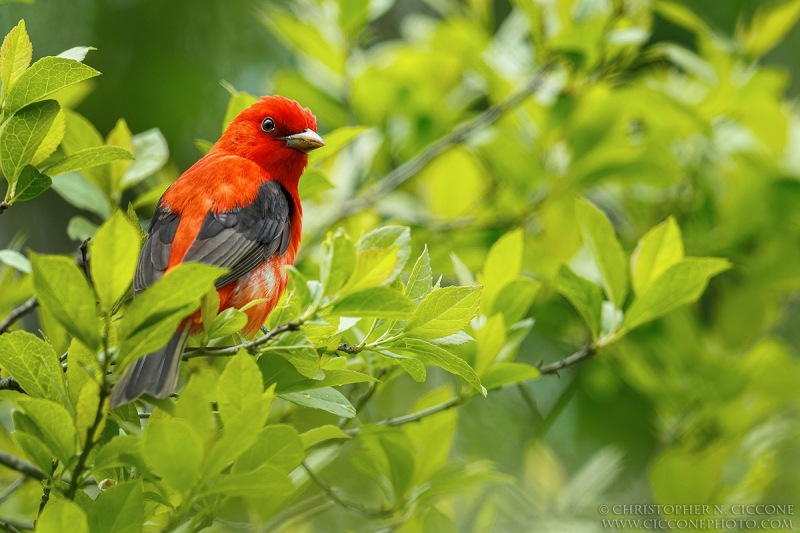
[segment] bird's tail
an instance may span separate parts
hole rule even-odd
[[[126,371],[122,378],[113,387],[110,397],[110,407],[115,408],[133,401],[145,394],[158,398],[164,398],[173,393],[177,383],[180,363],[183,351],[190,332],[190,327],[183,327],[176,332],[165,346],[159,350],[137,360]]]

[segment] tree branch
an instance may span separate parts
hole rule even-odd
[[[32,311],[38,306],[38,302],[35,297],[31,297],[22,304],[11,311],[7,317],[0,323],[0,334],[5,333],[9,327],[22,317]]]
[[[49,476],[30,463],[2,451],[0,451],[0,464],[6,467],[21,473],[29,477],[42,481],[47,480]]]
[[[25,394],[25,392],[17,381],[11,376],[4,378],[0,378],[0,390],[12,390],[20,392]]]
[[[430,416],[450,409],[463,404],[472,399],[475,396],[456,396],[450,400],[416,412],[405,415],[390,418],[371,423],[371,424],[383,426],[392,427],[418,421]],[[362,429],[359,427],[343,430],[347,435],[355,436],[359,434]]]
[[[184,360],[207,355],[222,356],[232,356],[237,354],[242,348],[251,351],[260,346],[267,343],[283,333],[299,329],[301,323],[295,322],[289,322],[277,326],[263,335],[251,341],[228,347],[214,347],[198,348],[185,351],[183,357]]]
[[[9,485],[0,495],[0,505],[4,502],[16,492],[28,479],[28,475],[22,475]]]
[[[32,531],[34,527],[33,523],[29,522],[22,521],[10,518],[0,518],[0,529],[1,529],[10,533],[21,533],[21,531]]]
[[[561,370],[572,366],[594,356],[597,352],[597,348],[593,345],[590,344],[578,351],[558,361],[544,365],[540,365],[538,368],[541,374],[554,374]]]
[[[339,204],[339,207],[322,222],[317,230],[309,236],[308,242],[315,243],[323,237],[325,230],[340,220],[369,207],[420,172],[432,160],[453,146],[464,142],[473,132],[482,130],[495,122],[508,111],[519,106],[543,84],[546,74],[552,69],[552,64],[546,64],[518,91],[499,103],[490,107],[476,116],[459,124],[448,134],[428,145],[409,160],[394,169],[356,196]]]

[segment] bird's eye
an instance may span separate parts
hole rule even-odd
[[[268,133],[273,131],[275,127],[275,121],[270,117],[266,117],[268,118],[264,118],[261,124],[261,128],[263,132]]]

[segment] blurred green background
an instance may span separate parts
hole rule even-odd
[[[708,296],[697,306],[636,331],[603,356],[554,378],[543,378],[459,409],[459,430],[452,453],[454,462],[487,459],[517,480],[527,501],[510,496],[497,503],[492,518],[459,511],[460,524],[494,523],[499,530],[517,530],[535,515],[542,530],[596,529],[596,503],[700,502],[704,501],[798,503],[800,479],[798,376],[800,294],[797,154],[800,29],[795,24],[783,40],[756,63],[730,52],[739,64],[729,69],[724,54],[700,50],[696,33],[656,13],[644,49],[667,41],[694,51],[734,79],[739,72],[772,66],[785,74],[765,75],[749,93],[739,86],[690,108],[708,122],[696,128],[668,123],[676,108],[664,107],[662,131],[686,127],[690,162],[646,184],[594,176],[580,188],[609,211],[629,250],[646,229],[673,213],[684,231],[688,254],[729,257],[738,268],[710,286]],[[303,94],[319,94],[301,76],[315,76],[313,66],[297,61],[297,52],[265,27],[263,9],[268,4],[290,9],[300,19],[325,17],[324,2],[284,2],[157,0],[41,0],[29,5],[0,5],[0,29],[5,33],[24,17],[38,58],[79,44],[96,46],[85,62],[103,72],[77,108],[105,134],[123,116],[133,132],[159,127],[169,143],[173,169],[183,170],[199,157],[194,139],[217,139],[230,95],[219,81],[254,94],[269,94],[282,87],[318,113],[322,133],[348,122],[379,127],[396,144],[374,164],[382,171],[398,163],[451,126],[459,112],[436,123],[435,97],[415,102],[415,123],[418,145],[406,142],[385,108],[371,116],[365,101],[385,98],[377,79],[356,86],[359,106],[324,106],[326,98],[303,102]],[[540,134],[555,131],[577,151],[581,142],[587,152],[603,142],[628,100],[625,93],[609,99],[602,90],[647,75],[648,61],[626,66],[624,73],[605,85],[577,67],[579,81],[555,105],[532,111],[533,123],[519,127],[552,152],[476,150],[495,176],[507,164],[527,180],[528,156],[542,164],[530,170],[539,185],[557,174],[558,143]],[[386,9],[355,42],[363,53],[347,57],[361,68],[366,55],[400,39],[413,44],[413,37],[473,9],[483,9],[483,36],[492,36],[514,10],[524,10],[526,2],[463,2],[402,0],[382,2]],[[39,252],[56,253],[74,250],[63,228],[77,212],[50,190],[40,200],[0,218],[0,240],[4,245],[22,231],[26,245]],[[536,324],[518,359],[534,364],[571,353],[585,335],[568,305],[551,291],[533,307]],[[473,271],[479,270],[488,245],[514,224],[427,232],[423,216],[419,240],[433,242],[434,270],[453,276],[447,254],[455,250]],[[569,214],[553,206],[536,221],[527,223],[525,271],[546,281],[575,248],[560,259],[548,255],[570,223]],[[723,42],[734,43],[737,29],[762,6],[781,2],[684,0],[677,3],[697,14]],[[407,217],[421,196],[441,194],[421,186],[349,227],[360,229],[383,220]],[[487,45],[474,36],[455,32],[422,52],[437,54],[454,34],[448,53],[468,62]],[[740,118],[768,148],[737,151],[747,134],[722,128],[718,117]],[[421,391],[405,382],[378,398],[376,408],[391,412],[394,401],[404,406]],[[410,58],[407,93],[414,94],[417,76],[435,88],[437,64],[416,68]],[[689,93],[697,88],[697,78],[670,80],[666,73],[647,82],[670,84]],[[497,100],[509,87],[490,87],[474,107]],[[347,485],[349,463],[331,466],[329,475]],[[482,208],[503,212],[510,199],[486,194],[499,202]],[[553,238],[536,230],[555,221],[561,225]],[[784,113],[785,122],[773,123],[769,113]],[[485,492],[469,503],[477,513]],[[650,106],[651,120],[658,122],[661,110]],[[352,523],[336,515],[333,523],[343,527]],[[315,47],[313,33],[298,37]],[[506,185],[501,178],[486,179],[495,187]],[[290,84],[284,75],[297,72],[302,74]],[[753,126],[764,104],[763,124]],[[402,85],[402,68],[391,80]],[[533,204],[537,194],[519,196]]]

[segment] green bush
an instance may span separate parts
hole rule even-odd
[[[72,218],[65,235],[84,244],[80,259],[21,252],[18,240],[0,253],[0,369],[0,477],[9,485],[0,495],[0,528],[43,531],[352,530],[446,531],[602,529],[598,503],[727,504],[796,502],[799,386],[796,296],[800,287],[798,113],[783,97],[787,76],[760,63],[800,17],[800,1],[769,2],[741,21],[736,37],[726,40],[680,3],[597,0],[516,1],[499,11],[491,1],[432,1],[427,15],[409,14],[397,40],[373,43],[371,30],[392,2],[303,0],[289,4],[263,3],[261,21],[293,54],[295,66],[273,73],[274,92],[296,99],[316,113],[328,146],[312,154],[300,190],[305,212],[303,248],[286,293],[268,321],[269,332],[249,340],[238,335],[246,320],[241,310],[218,311],[213,283],[221,271],[199,264],[181,265],[134,300],[130,288],[142,233],[140,224],[177,172],[168,162],[168,145],[157,129],[133,134],[122,119],[106,137],[73,109],[77,84],[100,73],[83,63],[90,47],[35,61],[23,21],[7,35],[0,51],[0,167],[7,183],[2,217],[12,217],[50,187],[85,214]],[[178,397],[108,410],[109,388],[132,361],[165,344],[183,317],[199,308],[206,331],[189,342]],[[686,30],[697,43],[692,49],[652,37],[656,15]],[[228,86],[231,96],[223,125],[256,97]],[[40,329],[22,330],[19,319],[37,309]]]

